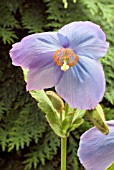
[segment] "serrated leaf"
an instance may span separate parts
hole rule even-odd
[[[59,113],[58,113],[49,99],[44,91],[45,90],[41,90],[39,91],[30,91],[31,96],[36,99],[36,100],[38,103],[39,108],[45,113],[46,113],[46,117],[51,127],[57,135],[61,137],[65,137],[65,134],[62,132],[61,127],[61,122]]]

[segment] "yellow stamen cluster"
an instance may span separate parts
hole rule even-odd
[[[79,57],[75,54],[73,50],[66,48],[62,48],[58,50],[54,53],[53,58],[54,58],[54,62],[59,66],[61,66],[61,70],[66,71],[70,68],[68,67],[71,67],[78,63]]]

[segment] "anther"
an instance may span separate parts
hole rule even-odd
[[[79,59],[79,57],[75,54],[73,50],[66,48],[62,48],[58,50],[54,53],[53,59],[54,57],[54,62],[59,66],[61,66],[61,70],[66,71],[70,68],[68,67],[71,67],[77,64]]]

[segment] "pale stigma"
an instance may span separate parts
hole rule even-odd
[[[62,69],[65,73],[69,68],[69,65],[67,65],[67,60],[64,60],[64,62],[62,66],[61,67],[61,71]]]

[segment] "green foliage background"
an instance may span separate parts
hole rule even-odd
[[[72,0],[33,0],[2,0],[0,3],[0,169],[5,170],[60,170],[60,139],[53,133],[45,119],[45,115],[38,109],[35,101],[25,89],[26,84],[25,84],[22,71],[19,67],[14,67],[11,63],[9,52],[13,43],[21,40],[25,36],[32,33],[48,31],[55,31],[67,23],[74,21],[84,21],[88,20],[99,24],[106,34],[107,40],[110,44],[107,56],[101,59],[105,72],[106,78],[106,91],[102,102],[106,115],[106,119],[114,119],[114,47],[114,0],[76,0],[78,1]],[[79,128],[71,133],[70,138],[68,139],[67,162],[67,170],[83,170],[84,168],[80,164],[76,154],[80,135],[86,130],[92,126],[85,117],[85,123]]]

